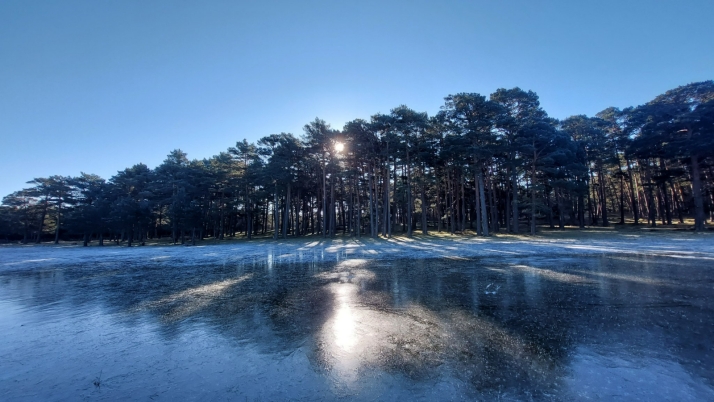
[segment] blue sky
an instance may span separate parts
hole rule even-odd
[[[283,132],[302,133],[302,126],[318,116],[339,129],[348,120],[368,117],[404,103],[415,110],[436,114],[448,93],[477,92],[486,95],[501,87],[519,87],[536,91],[546,112],[559,119],[575,114],[592,115],[609,106],[624,107],[643,103],[675,86],[714,78],[714,32],[711,28],[714,1],[571,1],[228,1],[224,2],[140,1],[4,1],[0,4],[0,197],[24,187],[27,180],[54,174],[77,175],[82,171],[107,177],[140,161],[155,168],[173,148],[181,148],[192,158],[210,157],[245,138],[253,141],[267,134]]]

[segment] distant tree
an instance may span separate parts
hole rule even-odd
[[[22,231],[22,243],[25,244],[28,242],[30,227],[32,219],[32,208],[35,201],[32,196],[32,192],[28,190],[19,190],[4,197],[2,203],[9,208],[7,213],[11,216],[7,218],[9,222],[14,223],[20,226]]]
[[[605,130],[607,124],[600,118],[589,118],[583,115],[568,117],[562,123],[563,128],[580,147],[585,153],[587,160],[589,172],[589,180],[591,184],[595,182],[596,176],[598,185],[595,197],[587,196],[592,224],[597,224],[599,215],[602,219],[601,226],[609,226],[609,221],[607,207],[607,200],[606,165],[613,160],[615,152]]]
[[[307,152],[310,156],[322,169],[322,190],[320,193],[322,196],[322,206],[318,215],[318,226],[321,226],[322,232],[322,236],[326,237],[328,233],[329,217],[327,214],[327,193],[326,184],[328,172],[328,166],[335,154],[335,139],[338,132],[334,130],[323,120],[318,118],[304,126],[304,142]]]
[[[113,202],[110,214],[110,218],[115,228],[121,232],[120,241],[126,238],[129,248],[137,238],[141,245],[144,244],[149,224],[152,219],[152,199],[154,195],[151,186],[154,174],[145,164],[138,164],[117,173],[110,179]],[[185,190],[178,190],[180,194]],[[183,197],[184,193],[179,196]]]
[[[500,112],[496,119],[495,125],[501,141],[503,153],[505,157],[504,164],[511,180],[510,207],[512,214],[512,223],[511,230],[515,233],[519,233],[519,217],[520,211],[518,199],[519,187],[519,177],[524,165],[524,141],[520,141],[526,129],[535,122],[543,119],[547,116],[540,106],[539,99],[536,93],[532,91],[525,91],[517,87],[512,89],[499,89],[490,96],[490,100],[501,107]]]
[[[629,199],[633,216],[634,223],[638,225],[640,216],[640,209],[639,205],[637,183],[634,177],[635,173],[632,167],[632,163],[631,147],[632,139],[627,128],[627,122],[632,108],[627,108],[623,110],[614,107],[610,107],[598,113],[596,116],[602,120],[604,128],[607,133],[609,141],[613,148],[613,156],[617,166],[617,175],[620,185],[620,224],[625,224],[625,182],[627,182],[629,189]],[[625,168],[623,171],[623,164]]]
[[[486,203],[484,173],[491,164],[498,151],[499,144],[495,131],[496,120],[501,112],[500,105],[487,100],[485,96],[473,93],[462,93],[455,95],[450,95],[445,98],[445,106],[442,107],[452,132],[462,137],[468,145],[472,160],[475,184],[474,188],[477,205],[476,212],[477,234],[488,236],[488,218]]]
[[[54,180],[47,178],[36,178],[26,183],[34,186],[27,189],[28,193],[37,200],[37,206],[40,211],[39,218],[37,221],[37,232],[35,242],[39,244],[41,241],[43,231],[46,217],[50,207],[50,200],[53,190]]]
[[[709,80],[678,87],[633,110],[630,122],[637,134],[632,146],[641,154],[645,153],[666,158],[685,160],[689,162],[694,207],[695,231],[704,231],[705,218],[701,163],[714,154],[714,81]]]
[[[254,208],[254,195],[262,165],[259,153],[257,147],[253,144],[244,139],[242,142],[237,142],[235,147],[229,149],[229,153],[235,157],[238,163],[235,165],[240,187],[243,193],[243,198],[242,202],[244,210],[246,225],[246,238],[252,239],[254,220],[253,212]]]
[[[587,215],[591,225],[609,226],[612,214],[618,209],[622,225],[629,210],[636,224],[646,215],[650,224],[671,224],[674,213],[682,224],[686,216],[694,217],[696,231],[704,230],[707,210],[714,220],[714,81],[704,81],[672,89],[643,105],[624,109],[608,108],[593,116],[575,115],[560,121],[548,117],[535,92],[514,88],[497,90],[488,97],[475,93],[457,93],[446,97],[443,108],[432,117],[403,105],[369,118],[348,121],[340,132],[318,117],[304,126],[301,137],[286,133],[267,135],[254,144],[245,140],[211,157],[193,161],[180,149],[173,150],[155,170],[141,164],[120,171],[107,181],[94,175],[40,177],[28,182],[29,187],[6,196],[0,206],[0,237],[38,242],[51,230],[55,241],[81,238],[85,245],[98,236],[100,245],[107,234],[119,243],[127,240],[130,245],[170,233],[173,243],[185,244],[188,233],[192,244],[205,238],[225,239],[243,231],[248,239],[271,230],[274,238],[320,233],[324,237],[335,235],[338,230],[353,236],[390,237],[397,231],[411,237],[420,227],[422,236],[431,230],[466,233],[469,229],[484,237],[504,228],[518,234],[520,218],[528,219],[531,234],[536,232],[539,222],[562,228],[567,224],[585,227]]]
[[[104,233],[107,229],[107,217],[110,213],[111,203],[109,191],[106,181],[97,175],[83,173],[78,177],[69,179],[68,183],[72,189],[74,196],[72,202],[72,208],[68,215],[68,219],[69,225],[73,230],[82,234],[83,245],[87,246],[93,233],[98,234],[100,239],[98,244],[103,245],[103,237]]]
[[[169,215],[169,221],[171,225],[171,236],[174,243],[178,242],[181,232],[181,225],[189,201],[187,197],[186,189],[189,184],[188,171],[189,161],[186,153],[177,148],[169,154],[162,164],[157,167],[152,178],[154,181],[154,194],[157,198],[157,205],[160,207],[166,207]]]

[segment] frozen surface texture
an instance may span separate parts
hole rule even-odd
[[[340,240],[237,243],[203,247],[0,247],[0,400],[481,400],[640,400],[689,401],[714,400],[714,239],[710,236],[683,236],[555,240],[491,239]]]

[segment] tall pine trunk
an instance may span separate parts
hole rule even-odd
[[[511,174],[512,186],[512,200],[511,204],[512,212],[512,229],[513,233],[519,233],[519,216],[518,195],[517,176],[515,168],[511,168],[512,170]]]
[[[390,199],[390,183],[389,166],[389,162],[387,158],[386,165],[384,176],[384,196],[383,217],[382,236],[388,236],[389,232],[391,210]],[[389,144],[387,142],[387,154]]]
[[[38,245],[41,241],[41,240],[45,218],[48,207],[48,196],[49,195],[45,194],[41,216],[39,222],[39,227],[36,242]]]
[[[695,231],[700,232],[704,231],[704,209],[702,191],[700,166],[699,165],[699,156],[695,154],[691,158],[692,182],[692,194],[694,201],[695,209],[694,213],[695,223]]]
[[[602,162],[599,163],[598,177],[600,193],[600,200],[602,220],[602,226],[605,227],[609,226],[609,221],[607,211],[607,201],[605,180],[606,180],[603,173],[603,169]]]
[[[411,185],[411,170],[410,157],[408,147],[406,153],[406,169],[407,191],[406,197],[407,209],[407,237],[412,237],[413,231],[413,207]]]
[[[421,212],[422,210],[421,216],[422,234],[427,236],[428,232],[427,212],[426,195],[426,183],[422,174],[421,197]]]
[[[482,236],[489,236],[488,223],[488,217],[486,205],[486,201],[483,174],[480,170],[478,176],[478,183],[480,206],[481,226]]]
[[[532,166],[530,185],[531,185],[531,205],[530,210],[531,214],[530,225],[530,231],[531,235],[536,235],[536,222],[535,209],[536,203],[535,205],[536,194],[535,181],[536,171],[535,156],[534,158],[534,162]]]
[[[630,186],[630,193],[632,208],[634,223],[635,225],[639,224],[639,213],[638,190],[636,184],[636,180],[634,177],[634,173],[631,167],[631,163],[629,159],[626,160],[627,166],[627,170],[628,178]]]
[[[282,236],[285,240],[287,238],[289,219],[291,212],[290,202],[291,200],[291,186],[289,182],[286,187],[286,192],[285,211],[283,215],[283,221]]]
[[[54,244],[58,244],[59,240],[60,223],[61,215],[61,196],[60,199],[57,204],[57,209],[56,224],[55,235]]]
[[[329,206],[330,225],[329,232],[330,236],[335,236],[335,211],[334,188],[334,174],[332,174],[330,180],[330,197],[329,202],[330,208]]]
[[[486,216],[482,213],[481,206],[481,193],[480,195],[481,186],[479,180],[479,178],[482,172],[478,162],[478,157],[474,152],[473,158],[474,180],[474,212],[476,223],[476,232],[478,236],[483,236],[483,229],[482,222],[485,218],[486,222],[487,220]],[[475,142],[471,144],[474,149],[477,149],[477,144]],[[472,216],[471,223],[472,229],[473,227],[474,217]]]
[[[274,197],[273,220],[273,239],[276,240],[278,239],[279,226],[278,214],[279,216],[279,209],[278,196],[277,185],[275,186]]]
[[[370,233],[370,237],[375,237],[375,227],[374,206],[374,202],[372,189],[373,185],[373,170],[370,165],[370,168],[368,174],[368,189],[369,205]]]

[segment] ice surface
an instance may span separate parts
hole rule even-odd
[[[199,247],[0,247],[0,400],[333,400],[337,399],[364,400],[714,400],[714,247],[711,236],[658,237],[555,241],[518,239],[350,240],[259,242]]]
[[[455,260],[472,257],[498,257],[504,259],[546,255],[564,257],[610,254],[614,253],[636,255],[663,256],[685,260],[704,261],[714,261],[714,236],[707,234],[697,235],[693,234],[665,236],[631,235],[605,235],[587,238],[496,237],[488,238],[454,236],[448,237],[373,239],[365,237],[360,239],[346,238],[309,240],[295,239],[275,241],[261,240],[205,246],[186,247],[182,246],[118,247],[82,247],[77,245],[67,246],[6,245],[0,246],[0,270],[33,269],[40,267],[74,265],[94,258],[98,264],[118,263],[124,260],[134,263],[144,261],[169,263],[173,266],[180,265],[230,263],[241,261],[275,264],[288,262],[335,261],[346,258],[355,258],[373,260],[443,258]]]

